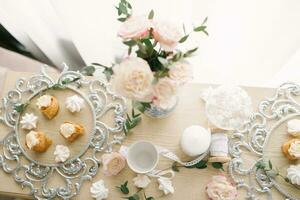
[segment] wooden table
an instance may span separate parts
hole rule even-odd
[[[152,119],[144,116],[141,124],[129,135],[124,144],[128,145],[138,140],[148,140],[158,145],[165,147],[174,152],[183,160],[189,159],[181,152],[179,145],[180,136],[185,127],[197,124],[205,127],[208,123],[204,111],[204,103],[199,99],[200,89],[207,87],[207,85],[199,84],[187,84],[181,90],[179,103],[174,113],[164,119]],[[217,170],[210,167],[202,170],[196,169],[180,169],[173,180],[173,184],[175,188],[175,193],[159,199],[187,200],[206,199],[205,194],[205,186],[210,180],[211,176],[221,173]],[[108,199],[115,200],[124,197],[115,187],[128,180],[131,191],[135,191],[131,181],[135,174],[127,168],[117,176],[111,177],[105,177],[102,173],[98,173],[96,177],[94,177],[93,182],[103,178],[110,191]],[[11,176],[0,170],[0,195],[5,195],[26,198],[31,198],[28,194],[28,189],[22,190],[20,185],[16,183]],[[259,88],[246,88],[251,96],[255,106],[266,96],[271,96],[275,89]],[[4,88],[1,95],[5,94],[7,90],[14,87],[15,80],[19,77],[29,76],[29,73],[9,72],[5,81]],[[163,194],[158,189],[157,182],[153,180],[149,187],[146,189],[146,193],[155,197],[159,197]],[[80,196],[75,199],[92,199],[89,193],[90,182],[85,182],[81,190]],[[163,169],[171,166],[172,161],[161,158],[158,168]],[[244,189],[239,192],[239,199],[244,199]],[[4,138],[7,132],[0,130],[0,139]],[[275,199],[283,199],[278,194]]]

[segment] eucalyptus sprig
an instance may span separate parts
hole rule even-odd
[[[72,79],[68,78],[67,78],[61,81],[61,83],[57,83],[51,86],[49,89],[55,89],[53,90],[60,89],[65,89],[67,85],[72,84],[70,83],[74,83],[81,79],[80,77],[77,77]],[[78,87],[82,86],[78,83],[78,86],[76,87]]]
[[[116,10],[117,8],[119,18],[117,19],[122,22],[123,22],[132,15],[132,8],[131,4],[127,1],[125,0],[121,0],[118,5],[119,6],[115,6]]]

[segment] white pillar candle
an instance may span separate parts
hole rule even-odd
[[[199,155],[207,151],[210,145],[211,139],[211,132],[206,129],[198,125],[193,125],[189,127],[188,127],[184,130],[182,135],[181,138],[181,146],[182,150],[186,155],[194,157]]]

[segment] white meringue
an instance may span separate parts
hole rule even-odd
[[[26,136],[26,143],[27,147],[31,150],[33,147],[39,143],[38,134],[38,133],[34,131],[30,131]]]
[[[287,128],[288,128],[287,132],[291,135],[295,137],[299,137],[300,135],[300,120],[298,119],[291,119],[293,120],[289,120],[287,123]]]
[[[60,133],[66,138],[70,137],[75,131],[75,126],[73,124],[69,123],[63,123],[60,127]]]
[[[44,107],[44,108],[49,106],[51,105],[52,97],[48,95],[44,95],[42,96],[37,99],[37,103],[36,104],[38,107],[40,109]]]
[[[287,170],[287,177],[290,181],[292,184],[299,185],[300,187],[300,165],[291,165]]]
[[[69,157],[70,156],[70,152],[69,148],[63,145],[56,145],[55,152],[54,150],[55,160],[57,162],[65,162]]]
[[[78,95],[74,95],[69,97],[68,97],[65,102],[65,104],[67,108],[70,112],[80,112],[84,105],[84,100],[80,97]]]
[[[290,144],[290,148],[288,150],[289,154],[297,158],[300,158],[300,140],[296,140],[298,141],[295,141]]]
[[[36,124],[37,124],[38,117],[36,116],[32,113],[25,113],[24,117],[23,115],[21,120],[20,122],[22,126],[23,130],[24,129],[30,130],[36,128]]]
[[[133,178],[133,181],[134,185],[138,188],[145,188],[149,185],[151,181],[147,175],[141,174],[137,174],[137,177]]]
[[[92,187],[91,185],[90,190],[91,196],[97,200],[99,200],[106,199],[108,196],[109,190],[105,187],[104,182],[103,180],[100,180],[92,184]]]
[[[166,195],[170,193],[174,193],[174,187],[172,186],[172,182],[169,178],[161,177],[157,179],[159,184],[159,190],[162,190],[164,193]]]

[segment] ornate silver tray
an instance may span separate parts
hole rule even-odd
[[[276,162],[271,165],[277,166],[280,173],[285,174],[285,170],[289,164],[297,164],[297,162],[291,163],[282,155],[280,145],[284,143],[288,138],[286,131],[286,121],[293,118],[300,118],[300,86],[294,83],[287,82],[281,85],[275,92],[274,96],[270,98],[267,98],[259,103],[258,111],[251,116],[250,120],[246,123],[242,129],[235,132],[230,139],[230,153],[233,157],[233,158],[229,165],[229,173],[239,188],[244,188],[246,191],[246,198],[251,199],[275,199],[273,194],[279,192],[283,199],[292,200],[300,200],[300,190],[295,188],[290,184],[286,183],[283,177],[273,177],[268,175],[265,170],[257,169],[256,163],[260,161],[266,161],[271,160]]]
[[[97,174],[100,163],[99,156],[104,152],[111,152],[114,144],[120,144],[125,137],[123,130],[125,119],[125,115],[126,103],[124,98],[113,93],[109,90],[109,86],[99,80],[89,79],[79,72],[69,71],[66,65],[63,72],[55,79],[45,72],[47,68],[43,67],[40,74],[35,75],[27,79],[21,77],[16,83],[16,88],[9,91],[0,104],[0,123],[5,126],[10,130],[5,138],[0,143],[0,166],[4,171],[12,176],[13,179],[23,187],[29,188],[31,194],[37,199],[52,199],[58,197],[65,199],[70,199],[79,193],[83,182],[90,179]],[[76,93],[82,96],[89,108],[92,124],[90,131],[86,133],[88,136],[81,149],[75,155],[62,164],[42,162],[29,155],[23,145],[19,131],[19,119],[22,112],[15,108],[22,108],[36,96],[41,93],[54,88],[61,90]],[[50,183],[53,177],[59,177],[63,180],[64,184],[59,186],[51,185]],[[111,123],[102,120],[109,114]]]

